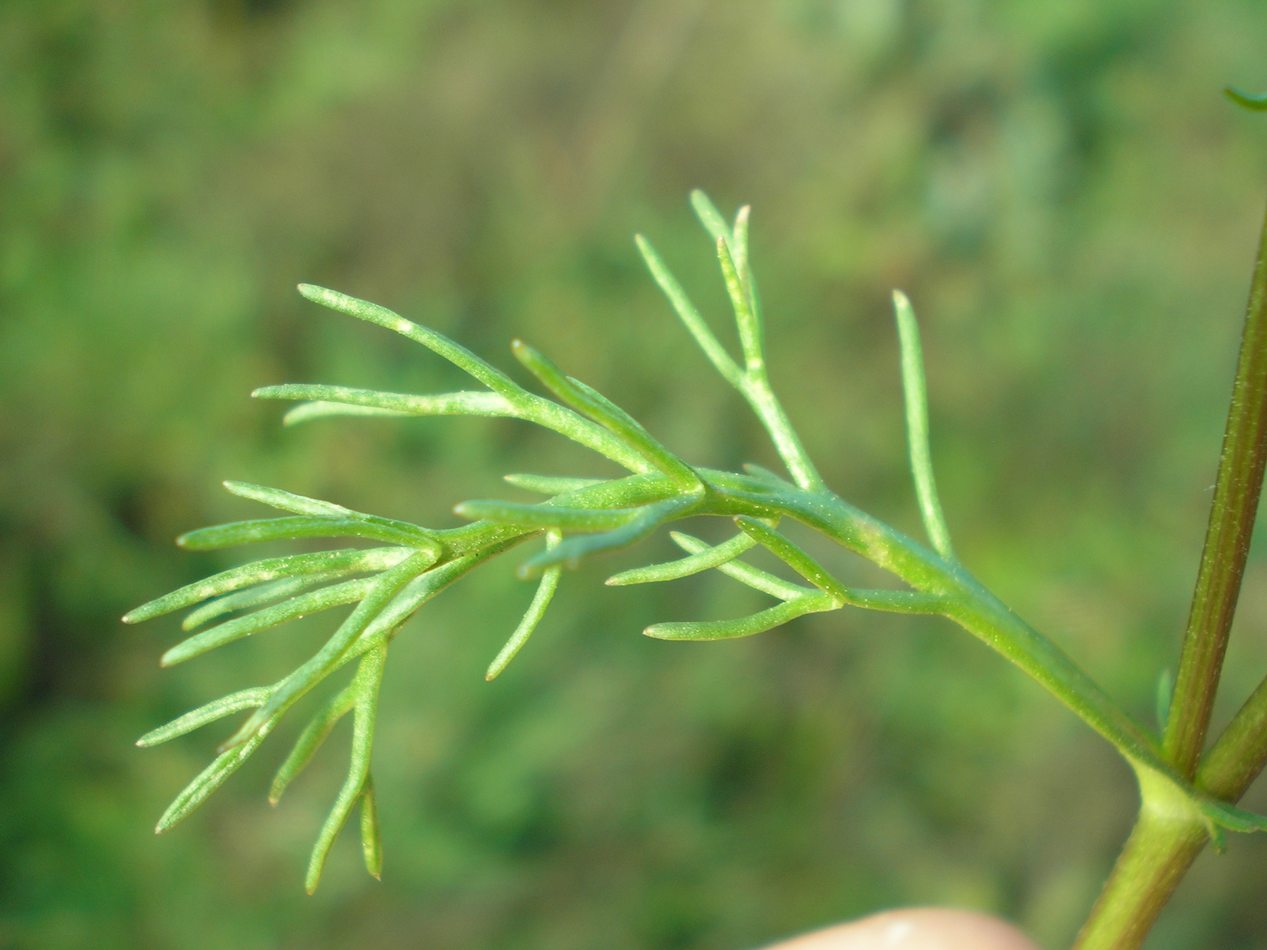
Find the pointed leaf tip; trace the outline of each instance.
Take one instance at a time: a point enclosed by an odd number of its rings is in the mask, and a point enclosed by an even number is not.
[[[1253,94],[1234,87],[1225,87],[1224,92],[1225,96],[1235,103],[1247,109],[1254,111],[1267,111],[1267,92],[1260,94]]]
[[[901,377],[904,396],[909,465],[912,473],[918,506],[925,530],[933,547],[943,559],[954,560],[949,532],[939,500],[932,468],[929,429],[927,389],[919,330],[914,311],[907,297],[900,291],[894,289],[893,294],[900,358]]]

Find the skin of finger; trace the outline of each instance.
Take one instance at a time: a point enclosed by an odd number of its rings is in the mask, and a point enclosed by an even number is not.
[[[852,922],[816,931],[770,946],[765,950],[910,950],[1040,950],[1037,945],[1012,925],[991,916],[971,911],[942,908],[910,908],[883,912]]]

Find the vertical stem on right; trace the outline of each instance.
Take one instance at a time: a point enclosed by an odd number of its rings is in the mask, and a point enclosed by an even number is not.
[[[1264,219],[1207,532],[1182,649],[1174,692],[1163,738],[1163,753],[1181,774],[1192,779],[1203,749],[1230,628],[1239,593],[1267,459],[1267,218]]]
[[[1149,813],[1145,808],[1123,849],[1113,870],[1075,943],[1075,950],[1134,950],[1141,945],[1182,878],[1206,844],[1207,836],[1204,827],[1166,819]]]

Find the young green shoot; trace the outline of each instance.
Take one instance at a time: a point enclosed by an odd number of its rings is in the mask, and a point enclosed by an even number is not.
[[[241,719],[210,765],[180,792],[157,824],[162,832],[191,814],[250,757],[302,697],[319,687],[329,689],[276,773],[268,797],[276,805],[345,716],[353,718],[348,772],[313,847],[304,886],[316,889],[335,838],[357,808],[367,871],[379,877],[384,860],[371,766],[377,713],[390,644],[414,613],[449,587],[513,548],[528,547],[517,572],[537,584],[523,616],[487,669],[486,680],[501,677],[543,621],[565,569],[689,519],[723,519],[738,532],[715,544],[680,530],[668,531],[685,556],[622,569],[607,577],[611,587],[664,583],[714,571],[772,598],[774,603],[739,618],[670,620],[653,623],[643,633],[660,640],[721,640],[752,636],[810,614],[846,609],[943,616],[973,635],[1044,688],[1114,747],[1139,777],[1144,831],[1109,888],[1116,901],[1139,896],[1141,877],[1195,853],[1225,832],[1264,831],[1267,821],[1233,806],[1267,761],[1267,685],[1260,686],[1207,756],[1200,755],[1241,571],[1228,551],[1245,551],[1263,471],[1267,408],[1267,264],[1260,259],[1225,450],[1211,533],[1188,640],[1173,689],[1159,692],[1159,715],[1167,720],[1164,741],[1143,727],[1059,646],[1025,622],[956,558],[934,480],[923,360],[914,311],[901,291],[894,298],[914,499],[929,543],[925,546],[829,490],[771,385],[765,351],[765,330],[749,252],[749,210],[743,207],[731,223],[705,195],[695,191],[690,201],[715,249],[740,358],[733,357],[646,238],[635,239],[652,277],[706,360],[744,399],[767,435],[788,477],[754,465],[727,472],[684,459],[623,409],[522,341],[512,344],[514,358],[545,392],[536,393],[460,345],[379,305],[305,283],[299,292],[323,306],[404,336],[466,372],[482,388],[423,395],[301,383],[262,387],[256,398],[297,401],[286,422],[372,415],[399,419],[440,416],[505,417],[532,423],[584,447],[623,471],[607,477],[511,473],[504,480],[536,500],[460,500],[452,510],[466,523],[433,527],[369,514],[276,488],[227,481],[231,494],[285,513],[194,530],[178,539],[189,550],[324,537],[340,547],[265,558],[190,583],[132,610],[123,619],[130,624],[186,609],[185,638],[163,653],[163,665],[180,664],[305,616],[347,609],[322,646],[274,684],[231,691],[142,736],[138,745],[157,745],[234,716]],[[1146,913],[1093,915],[1084,946],[1135,946],[1150,923]],[[892,585],[868,590],[845,583],[851,557],[866,560],[892,577]],[[833,557],[815,558],[788,537],[792,521],[830,543]],[[792,581],[744,560],[760,548],[799,578]],[[1258,109],[1258,98],[1236,93],[1242,104]],[[351,679],[327,683],[352,663]]]

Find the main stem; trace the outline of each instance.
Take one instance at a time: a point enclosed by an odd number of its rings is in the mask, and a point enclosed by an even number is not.
[[[1163,795],[1145,793],[1140,816],[1078,939],[1078,948],[1128,948],[1139,947],[1184,875],[1207,844],[1208,837],[1202,822],[1183,816],[1180,809],[1166,810]],[[1224,801],[1237,802],[1262,770],[1267,759],[1267,681],[1263,681],[1202,763],[1197,775],[1199,787]]]
[[[1206,764],[1197,772],[1241,581],[1262,484],[1267,448],[1267,219],[1265,215],[1252,284],[1209,524],[1163,744],[1167,758],[1184,777],[1198,776],[1204,789],[1228,802],[1236,802],[1263,767],[1267,752],[1259,728],[1267,719],[1267,689],[1260,687],[1216,746]],[[1138,948],[1182,878],[1206,844],[1207,836],[1200,819],[1187,808],[1178,808],[1141,776],[1141,811],[1136,823],[1077,941],[1080,950]]]
[[[1181,819],[1173,820],[1151,811],[1146,802],[1117,862],[1075,944],[1077,950],[1129,950],[1140,946],[1181,880],[1206,844],[1207,832],[1200,822]]]
[[[1186,778],[1194,776],[1204,743],[1246,561],[1267,460],[1267,317],[1263,316],[1267,295],[1267,220],[1265,216],[1227,421],[1209,523],[1184,640],[1172,703],[1163,740],[1165,755]]]

